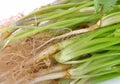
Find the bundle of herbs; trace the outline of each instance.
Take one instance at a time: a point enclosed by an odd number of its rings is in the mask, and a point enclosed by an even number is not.
[[[0,39],[0,83],[3,84],[52,84],[50,83],[57,84],[94,84],[120,76],[120,51],[119,53],[120,47],[120,5],[119,7],[120,1],[118,0],[60,0],[53,3],[43,7],[34,11],[28,15],[21,18],[10,26],[0,29],[1,36]]]

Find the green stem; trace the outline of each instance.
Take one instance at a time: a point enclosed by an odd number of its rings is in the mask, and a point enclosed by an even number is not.
[[[67,64],[73,64],[86,62],[92,60],[100,59],[101,58],[114,56],[116,55],[120,55],[120,53],[107,53],[105,54],[100,55],[102,54],[100,54],[93,56],[90,58],[77,61],[71,61],[65,63]]]
[[[50,20],[53,19],[64,16],[65,15],[69,14],[81,9],[82,8],[92,5],[93,5],[93,2],[88,2],[90,3],[87,3],[83,5],[77,7],[70,10],[66,10],[65,12],[60,13],[56,15],[51,16],[46,18],[41,19],[37,21],[38,23],[46,20]],[[29,25],[31,22],[28,22]]]
[[[28,15],[22,18],[21,20],[23,20],[32,16],[37,15],[38,15],[42,12],[53,10],[61,8],[69,8],[78,6],[87,2],[85,1],[86,2],[74,3],[63,4],[57,5],[53,5],[43,8],[42,8],[39,10],[35,11]]]
[[[26,31],[22,31],[17,33],[16,35],[15,33],[15,37],[12,39],[18,39],[33,35],[37,33],[41,32],[48,29],[55,28],[56,28],[56,29],[69,27],[73,25],[78,24],[83,22],[92,20],[96,18],[99,18],[99,15],[90,15],[92,16],[87,16],[78,18],[70,19],[71,20],[66,20],[54,23],[55,24],[50,24],[45,26],[39,27],[35,27],[34,29],[30,29]]]
[[[76,52],[70,54],[69,56],[70,57],[65,57],[69,55],[67,54],[62,56],[64,56],[65,59],[66,58],[66,60],[64,59],[64,61],[68,61],[69,60],[75,58],[77,58],[79,56],[80,57],[82,55],[90,53],[95,52],[101,49],[103,49],[110,46],[117,44],[120,42],[120,40],[118,40],[118,37],[117,39],[113,41],[114,40],[110,40],[113,42],[109,42],[97,45],[86,49],[76,51]]]
[[[91,47],[86,49],[80,50],[79,49],[75,51],[71,51],[70,49],[74,50],[72,49],[75,48],[75,45],[78,45],[76,46],[80,45],[82,45],[78,47],[81,48],[79,47],[83,46],[87,43],[90,41],[88,40],[90,40],[96,37],[96,36],[104,33],[115,29],[118,28],[119,28],[120,25],[116,25],[108,27],[93,31],[94,32],[90,32],[92,33],[87,35],[89,36],[85,36],[87,37],[80,39],[82,38],[78,39],[80,38],[76,39],[79,41],[75,43],[73,43],[61,51],[61,56],[60,53],[58,57],[57,54],[55,58],[57,59],[57,61],[61,62],[65,62],[69,60],[77,57],[81,55],[96,51],[100,49],[104,49],[104,48],[109,46],[114,45],[114,43],[116,44],[120,42],[118,41],[117,40],[119,39],[116,39],[116,43],[115,41],[102,44]],[[68,54],[67,53],[69,53],[69,57]]]

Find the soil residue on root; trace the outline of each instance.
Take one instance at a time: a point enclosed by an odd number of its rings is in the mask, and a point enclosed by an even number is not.
[[[53,44],[55,42],[47,44],[46,46],[40,49],[38,50],[40,51],[36,50],[36,49],[45,42],[54,37],[55,35],[56,37],[59,31],[59,35],[63,34],[64,33],[66,32],[62,32],[63,30],[64,29],[57,31],[56,30],[48,31],[50,30],[42,32],[33,36],[25,38],[25,39],[18,40],[14,42],[9,43],[6,47],[0,50],[0,82],[6,84],[13,84],[17,82],[19,84],[29,84],[29,80],[30,80],[36,77],[34,77],[34,73],[35,73],[42,69],[46,69],[50,68],[44,63],[46,62],[42,61],[38,64],[31,65],[30,67],[28,66],[24,66],[27,61],[31,59],[35,56],[36,56],[37,51],[38,52],[40,52],[47,47]],[[54,34],[54,36],[52,32],[56,31],[55,32],[56,32],[56,36],[55,33]],[[69,30],[65,31],[68,32],[68,31]]]

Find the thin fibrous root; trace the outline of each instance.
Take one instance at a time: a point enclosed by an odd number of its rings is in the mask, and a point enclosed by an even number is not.
[[[53,38],[52,38],[44,43],[35,50],[38,50],[42,48],[46,45],[56,40],[64,39],[64,38],[76,35],[90,31],[91,31],[99,27],[99,25],[97,24],[94,25],[87,28],[73,31],[70,32],[59,36],[57,36]]]

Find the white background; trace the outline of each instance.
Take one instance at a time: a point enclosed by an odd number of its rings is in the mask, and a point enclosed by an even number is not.
[[[41,6],[42,5],[44,5],[54,1],[55,0],[0,0],[0,21],[3,19],[11,17],[9,16],[14,16],[18,14],[18,13],[22,13],[26,14],[32,10]]]
[[[28,14],[28,13],[36,8],[41,7],[39,6],[44,5],[54,1],[55,0],[0,0],[0,21],[6,18],[9,18],[10,16],[14,16],[19,13],[21,13]],[[99,84],[120,84],[120,78],[115,78],[117,79],[113,79]]]

